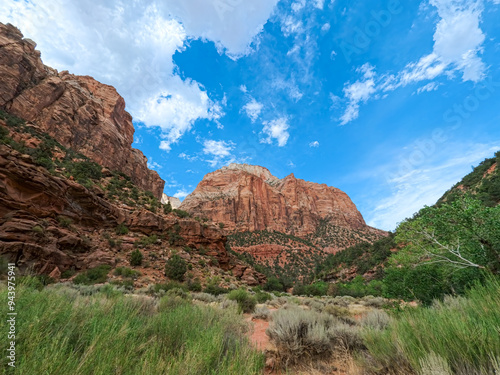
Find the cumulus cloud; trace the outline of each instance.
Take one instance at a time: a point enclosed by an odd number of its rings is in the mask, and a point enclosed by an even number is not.
[[[315,148],[319,147],[320,143],[317,141],[312,141],[314,142],[309,143],[309,147]]]
[[[259,117],[261,113],[263,108],[263,104],[258,102],[253,98],[243,107],[243,109],[251,120],[253,124]]]
[[[135,119],[142,121],[147,126],[161,127],[163,134],[161,148],[167,151],[200,119],[216,121],[223,116],[222,103],[210,98],[204,87],[188,78],[184,80],[177,75],[172,57],[176,52],[184,50],[187,41],[194,37],[213,41],[232,58],[237,58],[251,51],[250,46],[272,13],[277,0],[255,0],[250,3],[239,0],[182,0],[141,2],[136,1],[125,4],[119,0],[111,0],[99,3],[88,0],[75,1],[63,0],[28,0],[0,2],[0,22],[9,22],[19,27],[26,36],[36,41],[46,64],[61,70],[68,70],[76,74],[90,75],[102,82],[113,85],[126,100],[128,109]]]
[[[174,195],[174,197],[178,198],[178,199],[182,200],[187,197],[190,193],[185,190],[186,189],[180,189],[182,190],[178,190]]]
[[[233,162],[235,158],[233,157],[232,152],[235,148],[235,144],[230,141],[228,142],[224,141],[206,140],[204,143],[203,153],[208,156],[212,157],[212,159],[206,161],[214,168],[223,162],[227,162],[228,163]]]
[[[260,142],[263,143],[272,144],[275,139],[277,142],[279,147],[282,147],[286,145],[288,141],[290,135],[288,131],[289,128],[288,119],[289,118],[283,117],[267,122],[267,121],[263,123],[264,126],[262,132],[266,137],[265,138],[261,138]]]

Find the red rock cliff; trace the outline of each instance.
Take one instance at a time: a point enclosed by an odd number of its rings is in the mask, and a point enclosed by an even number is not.
[[[367,228],[363,217],[347,194],[336,188],[309,182],[295,178],[293,174],[281,180],[275,177],[264,167],[232,164],[205,176],[193,193],[188,196],[181,205],[181,209],[186,210],[196,216],[207,217],[215,222],[223,223],[228,231],[247,231],[272,230],[303,237],[314,232],[318,226],[320,220],[325,219],[335,226],[358,230]]]
[[[161,198],[164,186],[164,182],[157,173],[147,168],[147,160],[141,151],[132,148],[134,130],[130,114],[125,111],[125,101],[113,87],[98,82],[90,77],[73,75],[66,72],[59,73],[55,70],[44,65],[40,57],[40,52],[35,50],[36,43],[28,39],[24,39],[20,31],[13,26],[0,23],[0,107],[17,116],[34,123],[65,146],[73,149],[94,160],[98,163],[111,169],[120,171],[130,176],[139,187],[153,192],[156,197]]]

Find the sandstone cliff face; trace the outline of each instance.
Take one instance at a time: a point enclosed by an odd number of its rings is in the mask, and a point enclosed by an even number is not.
[[[40,52],[35,50],[36,43],[28,39],[24,39],[20,31],[13,26],[0,23],[0,107],[13,114],[35,124],[41,129],[56,139],[63,145],[76,151],[111,169],[120,171],[130,176],[137,186],[145,190],[152,191],[157,198],[161,198],[164,182],[157,173],[147,168],[147,160],[141,151],[131,148],[134,131],[131,115],[125,111],[125,102],[113,87],[98,82],[90,77],[73,75],[66,72],[59,73],[43,64],[40,58]]]
[[[188,196],[181,205],[181,209],[189,212],[196,216],[207,217],[216,223],[224,223],[224,227],[230,232],[235,231],[257,231],[261,230],[276,231],[293,235],[299,237],[304,237],[315,232],[321,220],[326,220],[333,225],[361,231],[367,227],[362,216],[347,194],[336,188],[321,184],[312,183],[296,178],[292,174],[281,180],[275,177],[265,168],[254,166],[232,164],[205,176],[193,193]]]
[[[112,266],[127,265],[128,253],[134,249],[134,244],[142,235],[163,234],[168,238],[172,232],[176,232],[182,242],[179,246],[193,249],[193,256],[180,249],[180,254],[190,259],[195,256],[196,249],[204,249],[206,255],[217,260],[218,267],[224,270],[232,270],[234,276],[249,285],[256,285],[265,281],[265,277],[246,266],[236,259],[230,257],[225,248],[226,238],[217,226],[204,225],[194,219],[181,219],[172,214],[154,213],[147,210],[132,209],[118,202],[110,202],[99,189],[90,190],[72,180],[52,175],[44,168],[33,163],[30,156],[21,154],[8,146],[0,145],[0,255],[15,263],[22,271],[30,269],[38,273],[57,275],[69,269],[81,270],[95,267],[101,264],[107,264]],[[149,270],[142,271],[150,277],[149,281],[161,282],[164,278],[163,271],[165,258],[172,244],[163,242],[153,246],[150,252],[156,261]],[[119,222],[126,225],[134,235],[122,238],[123,244],[120,249],[112,248],[105,238],[105,233],[113,232]],[[69,221],[65,224],[60,221],[61,216]],[[153,270],[155,277],[150,276]],[[4,125],[0,120],[0,126]]]

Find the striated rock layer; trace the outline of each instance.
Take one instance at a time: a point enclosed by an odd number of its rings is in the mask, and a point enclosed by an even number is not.
[[[163,191],[164,182],[157,173],[147,168],[147,160],[141,151],[132,148],[134,129],[131,116],[125,109],[125,101],[112,86],[105,85],[87,76],[78,76],[63,72],[59,73],[55,70],[44,65],[33,41],[24,38],[19,30],[13,26],[0,23],[0,107],[11,113],[37,125],[42,130],[56,139],[63,145],[70,148],[111,169],[120,171],[130,176],[136,185],[145,190],[152,191],[155,196],[160,199]]]
[[[196,216],[207,217],[215,222],[223,223],[227,231],[277,231],[299,237],[304,237],[315,232],[321,220],[327,220],[330,224],[355,230],[364,230],[367,226],[361,214],[346,193],[336,188],[321,184],[313,183],[298,179],[292,174],[281,180],[275,177],[264,167],[232,164],[205,176],[193,193],[188,196],[181,205],[181,209],[189,212]]]

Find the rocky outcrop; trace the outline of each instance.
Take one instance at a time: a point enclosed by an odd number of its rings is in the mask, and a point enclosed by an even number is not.
[[[175,209],[179,208],[181,206],[181,202],[179,198],[167,196],[168,195],[164,194],[162,196],[161,202],[162,204],[166,204],[170,203],[172,208]]]
[[[366,228],[366,224],[362,216],[347,194],[336,188],[325,185],[308,182],[297,178],[292,174],[282,179],[275,178],[266,168],[255,166],[232,164],[205,176],[193,193],[188,196],[181,205],[181,209],[201,217],[207,217],[217,223],[223,223],[225,228],[229,231],[257,231],[261,230],[276,231],[300,237],[304,237],[315,232],[321,220],[326,220],[336,226],[359,230]]]
[[[125,109],[125,101],[112,86],[103,84],[90,77],[73,75],[66,72],[59,73],[55,70],[44,65],[33,41],[24,38],[19,30],[13,26],[0,23],[0,107],[13,114],[35,124],[41,129],[53,137],[64,146],[72,149],[108,168],[122,172],[130,176],[136,185],[145,190],[150,191],[160,200],[163,190],[164,182],[157,173],[147,168],[147,160],[141,151],[132,148],[134,129],[131,116]]]

